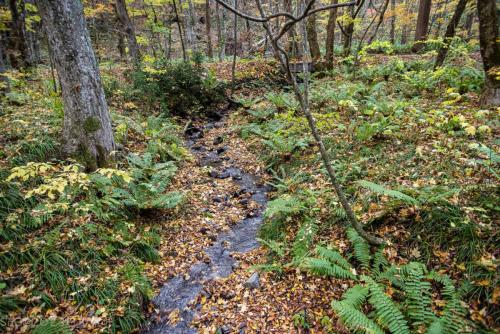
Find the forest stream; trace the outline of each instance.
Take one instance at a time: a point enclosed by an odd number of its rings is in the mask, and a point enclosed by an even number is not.
[[[238,262],[233,258],[232,253],[246,253],[258,247],[257,234],[263,220],[262,216],[267,200],[267,194],[269,187],[261,184],[258,176],[245,172],[239,162],[232,160],[226,153],[229,148],[226,144],[220,148],[215,147],[223,141],[218,136],[211,146],[198,140],[214,129],[221,128],[227,125],[225,118],[217,121],[210,121],[200,127],[189,126],[186,131],[186,145],[195,156],[200,167],[210,167],[209,175],[215,182],[229,178],[240,187],[240,194],[249,194],[251,200],[259,205],[259,209],[252,213],[235,225],[228,231],[220,233],[212,245],[204,250],[209,259],[208,263],[201,261],[191,266],[188,275],[178,275],[170,279],[164,284],[159,293],[152,301],[162,315],[146,328],[142,333],[152,333],[188,334],[199,332],[190,325],[202,305],[195,302],[199,296],[207,293],[204,289],[204,283],[231,275]],[[179,310],[181,320],[174,324],[170,323],[168,315],[175,310]],[[242,328],[241,333],[245,332]]]

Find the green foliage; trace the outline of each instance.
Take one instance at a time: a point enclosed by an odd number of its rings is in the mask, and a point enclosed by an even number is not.
[[[416,205],[419,203],[416,199],[401,192],[389,189],[374,183],[364,180],[357,181],[357,183],[361,186],[381,195],[389,196],[390,197],[395,198],[405,203],[412,205]]]
[[[168,112],[173,115],[178,115],[182,116],[197,112],[203,108],[207,108],[222,101],[224,96],[223,88],[220,84],[214,85],[212,76],[205,77],[201,66],[194,66],[188,62],[171,62],[161,59],[148,64],[141,70],[133,73],[134,95],[141,98],[145,97],[149,102],[150,108],[161,110],[163,112]]]
[[[54,320],[49,319],[41,321],[34,329],[33,328],[32,334],[71,334],[72,332],[67,323],[61,320]]]
[[[370,248],[369,244],[352,228],[347,228],[347,236],[352,245],[354,252],[354,256],[359,263],[360,263],[362,268],[366,269],[370,269],[370,263],[371,259]]]
[[[357,259],[366,274],[358,276],[347,260],[337,251],[321,247],[316,248],[317,257],[305,259],[302,264],[303,268],[313,273],[343,279],[355,280],[359,282],[344,293],[341,301],[332,301],[332,308],[344,325],[354,332],[371,333],[397,333],[401,334],[419,332],[427,329],[427,333],[439,333],[448,334],[460,332],[465,325],[465,311],[461,304],[460,296],[455,289],[454,283],[449,277],[433,272],[428,274],[425,267],[422,263],[414,262],[401,266],[388,266],[387,260],[375,259],[384,255],[380,248],[373,256],[363,239],[362,241],[353,229],[348,234]],[[431,282],[442,286],[439,292],[446,302],[441,315],[435,314],[432,310],[433,301],[432,297],[434,288]],[[367,312],[370,308],[374,312]],[[369,266],[373,261],[373,267]]]

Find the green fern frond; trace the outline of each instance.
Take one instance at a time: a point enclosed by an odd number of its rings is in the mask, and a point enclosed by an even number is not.
[[[418,200],[401,192],[395,190],[389,189],[377,184],[364,180],[360,180],[355,182],[365,188],[369,190],[378,194],[388,196],[399,200],[407,204],[412,205],[417,205],[419,204]]]
[[[351,265],[337,250],[333,249],[329,249],[321,246],[317,246],[316,249],[316,253],[322,258],[326,259],[332,263],[337,265],[347,270],[349,270],[353,267]]]
[[[347,228],[347,236],[351,243],[354,250],[354,255],[356,259],[361,265],[365,269],[370,269],[370,262],[371,258],[370,251],[370,247],[366,240],[361,237],[353,228]]]
[[[406,295],[405,303],[406,305],[406,312],[409,318],[412,322],[413,327],[417,328],[422,325],[429,325],[435,318],[431,310],[431,284],[427,281],[425,281],[425,275],[424,268],[418,263],[409,263],[405,268],[405,277],[403,278],[404,284],[404,291]]]
[[[313,273],[320,275],[338,278],[343,279],[348,279],[357,280],[356,276],[351,272],[335,264],[333,264],[329,261],[325,259],[306,258],[301,266]]]
[[[383,252],[384,251],[384,247],[382,246],[377,249],[377,250],[373,256],[373,261],[372,270],[375,275],[377,275],[384,271],[389,265],[389,263]]]
[[[410,334],[410,330],[404,316],[394,301],[386,295],[384,289],[372,279],[368,277],[364,277],[364,279],[367,283],[370,291],[369,303],[375,308],[375,314],[377,318],[377,322],[381,324],[383,327],[388,328],[391,333],[396,334]]]
[[[67,323],[63,321],[59,320],[57,320],[47,319],[40,322],[33,330],[32,334],[71,334],[72,332]]]
[[[355,333],[380,334],[385,334],[384,330],[362,312],[356,309],[348,303],[344,301],[332,301],[332,308],[345,325],[347,327]]]
[[[364,304],[368,296],[369,292],[369,288],[358,284],[350,288],[346,291],[344,293],[342,297],[342,301],[352,306],[353,308],[358,309]]]
[[[293,246],[293,253],[294,259],[300,259],[304,257],[308,253],[314,238],[317,232],[318,228],[317,224],[315,223],[313,219],[306,219],[302,224],[299,229],[295,238]]]

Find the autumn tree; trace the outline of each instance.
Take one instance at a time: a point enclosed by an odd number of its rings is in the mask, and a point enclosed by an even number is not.
[[[83,6],[79,0],[39,0],[38,5],[50,46],[53,51],[54,61],[60,78],[64,107],[63,138],[63,152],[80,160],[90,170],[107,165],[110,160],[111,153],[115,148],[111,122],[98,68],[83,12]]]
[[[495,0],[477,0],[477,8],[479,20],[479,36],[481,52],[485,74],[485,84],[481,99],[482,105],[491,105],[500,106],[500,45],[499,32],[500,26],[499,22],[500,18],[500,12],[499,7]]]
[[[421,50],[424,46],[423,42],[427,39],[428,31],[429,20],[432,2],[431,0],[420,0],[419,5],[416,30],[415,33],[415,41],[411,51],[416,52]]]

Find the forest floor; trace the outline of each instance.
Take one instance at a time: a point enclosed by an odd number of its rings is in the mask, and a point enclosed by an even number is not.
[[[0,273],[0,288],[10,300],[23,299],[19,306],[7,309],[7,333],[26,333],[42,319],[64,319],[75,333],[91,333],[107,330],[133,331],[142,326],[146,333],[181,333],[180,329],[209,333],[348,333],[331,308],[331,301],[339,299],[354,281],[314,275],[300,266],[301,259],[312,254],[314,244],[333,245],[344,255],[353,250],[345,233],[345,219],[328,182],[314,144],[290,90],[277,73],[276,63],[259,60],[238,62],[237,69],[238,88],[234,96],[243,106],[225,113],[221,121],[202,118],[176,120],[170,131],[180,138],[167,143],[180,158],[175,161],[177,171],[167,189],[182,192],[183,203],[170,210],[142,211],[123,226],[121,219],[101,224],[106,230],[86,232],[85,227],[97,221],[95,212],[66,221],[67,213],[52,215],[41,229],[30,233],[28,238],[0,239],[0,265],[9,269]],[[432,77],[419,56],[372,56],[354,76],[338,69],[326,75],[313,76],[311,83],[311,105],[327,147],[355,211],[371,232],[390,241],[383,254],[395,265],[418,260],[435,270],[472,285],[467,300],[468,317],[485,328],[498,328],[500,293],[498,281],[498,161],[499,109],[480,109],[478,101],[476,72],[441,72]],[[49,161],[50,166],[65,166],[52,156],[61,124],[62,106],[59,98],[48,90],[45,71],[37,76],[17,78],[16,94],[9,96],[0,127],[2,178],[10,174],[11,168],[32,161]],[[136,100],[129,100],[119,87],[109,99],[117,135],[124,139],[125,152],[143,154],[154,137],[155,124],[164,122],[148,114]],[[63,282],[38,274],[41,269],[61,270],[61,263],[25,260],[24,254],[61,254],[72,261],[99,259],[98,271],[62,271]],[[374,194],[355,183],[364,179],[425,200],[409,204],[385,194]],[[231,63],[207,64],[219,80],[230,81]],[[104,82],[112,78],[126,82],[122,66],[102,66]],[[139,241],[154,248],[153,256],[136,256],[133,246]],[[148,277],[152,286],[125,270],[130,263]],[[444,304],[441,294],[433,293],[433,310],[440,313]],[[125,136],[120,130],[125,117],[136,123]],[[100,292],[107,279],[118,280],[109,293]],[[248,239],[242,239],[240,233],[247,222],[253,224]],[[47,238],[53,230],[63,237],[56,241]],[[247,283],[258,272],[258,287]],[[0,298],[0,325],[5,320]],[[91,297],[78,299],[83,288]],[[401,76],[401,65],[412,69]],[[17,208],[6,217],[11,217],[23,211]],[[116,168],[128,171],[125,162]],[[10,263],[13,253],[21,259]],[[429,203],[436,197],[446,200]],[[258,237],[262,247],[254,247]],[[60,295],[54,291],[63,284]]]

